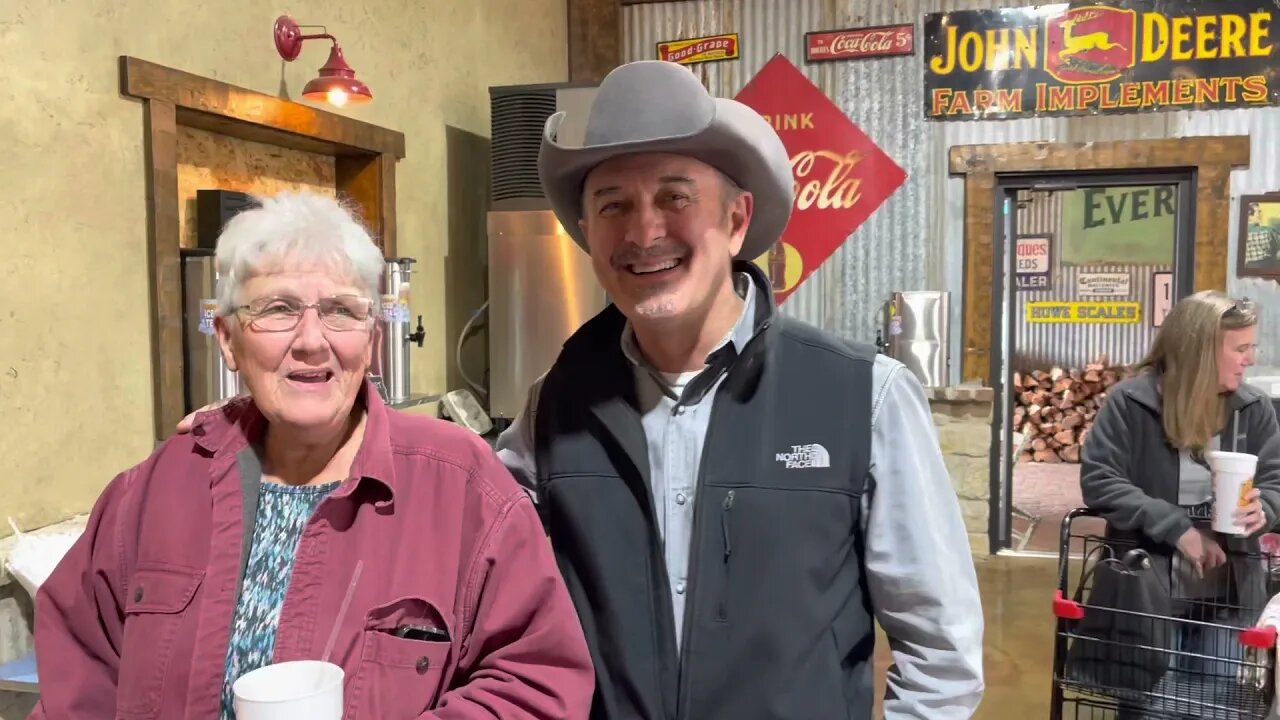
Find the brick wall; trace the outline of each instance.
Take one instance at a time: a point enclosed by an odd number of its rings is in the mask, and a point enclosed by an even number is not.
[[[993,391],[989,388],[973,387],[926,388],[929,395],[933,418],[946,465],[961,505],[972,552],[977,556],[989,555],[989,520],[991,445],[991,423],[993,404]]]

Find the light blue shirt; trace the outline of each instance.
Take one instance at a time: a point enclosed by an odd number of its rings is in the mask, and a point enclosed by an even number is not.
[[[958,720],[971,718],[983,695],[983,612],[969,543],[960,507],[941,453],[929,403],[918,380],[900,362],[879,354],[873,365],[871,475],[862,505],[866,576],[876,620],[887,635],[895,663],[889,670],[884,710],[886,720]],[[628,324],[622,336],[623,351],[632,362],[651,469],[652,490],[671,587],[677,646],[682,634],[696,486],[715,388],[705,394],[701,401],[677,408],[677,396],[698,372],[666,377],[645,364]],[[534,412],[542,380],[531,386],[526,408],[497,440],[497,450],[504,463],[527,488],[535,488],[536,472],[533,439]],[[747,292],[751,277],[742,273],[734,279],[746,300],[738,323],[719,346],[732,342],[739,351],[755,333],[756,292]]]
[[[632,327],[628,321],[622,335],[622,350],[632,364],[643,428],[645,432],[655,513],[664,545],[666,569],[671,590],[677,651],[682,644],[697,479],[715,393],[726,376],[722,373],[709,390],[698,399],[681,404],[680,399],[686,387],[701,371],[673,374],[659,372],[647,362],[637,344]],[[711,352],[716,352],[731,342],[739,355],[754,335],[756,292],[749,292],[751,281],[746,273],[735,276],[739,296],[744,296],[743,308],[735,326]]]

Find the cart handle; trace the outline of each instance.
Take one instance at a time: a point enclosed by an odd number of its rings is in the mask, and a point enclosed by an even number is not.
[[[1069,551],[1072,523],[1075,519],[1083,517],[1101,517],[1100,513],[1092,508],[1084,507],[1078,507],[1068,511],[1062,520],[1060,527],[1059,580],[1059,588],[1064,592],[1067,587],[1069,570]]]
[[[1278,633],[1277,628],[1273,626],[1263,626],[1244,629],[1240,631],[1239,639],[1242,645],[1263,650],[1276,648]],[[1065,597],[1062,591],[1057,590],[1053,602],[1053,612],[1056,617],[1067,620],[1082,620],[1085,614],[1085,607],[1080,603]]]
[[[1079,620],[1083,618],[1085,614],[1083,606],[1078,602],[1065,597],[1063,591],[1060,589],[1055,592],[1055,596],[1053,602],[1053,611],[1055,616],[1061,619],[1072,620]],[[1273,644],[1274,642],[1274,628],[1272,628],[1273,632]]]
[[[1277,628],[1273,626],[1265,626],[1243,629],[1240,634],[1240,642],[1247,647],[1262,649],[1271,649],[1276,647],[1277,639]]]

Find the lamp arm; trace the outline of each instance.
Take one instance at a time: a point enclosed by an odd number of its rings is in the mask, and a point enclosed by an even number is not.
[[[326,32],[324,33],[313,34],[307,35],[303,35],[298,38],[299,42],[301,42],[313,39],[328,39],[336,45],[337,43],[336,37]]]

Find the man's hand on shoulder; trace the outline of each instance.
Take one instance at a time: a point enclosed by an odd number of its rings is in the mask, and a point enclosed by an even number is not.
[[[185,434],[190,432],[194,426],[194,421],[197,415],[201,413],[221,408],[233,401],[239,399],[244,396],[237,396],[208,404],[190,413],[180,420],[176,427],[177,434]]]

